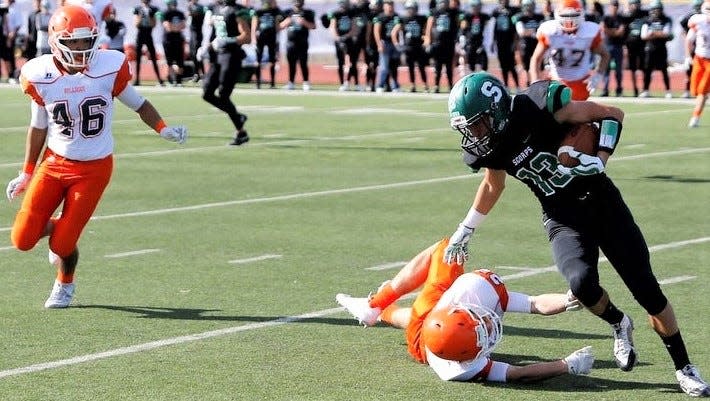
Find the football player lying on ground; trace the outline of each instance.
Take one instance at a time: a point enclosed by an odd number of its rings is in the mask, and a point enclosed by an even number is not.
[[[346,294],[337,294],[336,301],[367,327],[380,321],[405,330],[409,354],[419,362],[428,364],[442,380],[460,381],[485,380],[498,382],[539,380],[566,374],[581,375],[589,373],[594,361],[591,347],[585,347],[560,360],[517,366],[491,360],[490,354],[502,338],[502,317],[504,312],[532,313],[546,315],[558,314],[567,310],[578,310],[581,306],[576,299],[566,294],[546,294],[535,296],[509,291],[498,275],[486,269],[464,274],[463,265],[455,262],[448,264],[442,260],[448,242],[447,237],[419,253],[390,281],[383,283],[375,294],[368,298],[356,298]],[[395,300],[424,286],[411,307],[398,307]]]

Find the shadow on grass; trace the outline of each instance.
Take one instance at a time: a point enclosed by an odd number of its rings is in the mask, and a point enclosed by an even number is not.
[[[710,179],[706,178],[698,178],[686,177],[671,175],[655,175],[651,176],[644,176],[643,179],[662,182],[687,183],[690,184],[697,184],[710,183]]]

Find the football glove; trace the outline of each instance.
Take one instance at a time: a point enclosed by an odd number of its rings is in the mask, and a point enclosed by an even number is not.
[[[566,175],[577,176],[588,176],[602,173],[605,168],[603,161],[599,157],[585,154],[575,150],[570,147],[566,147],[570,149],[564,149],[564,152],[569,154],[570,157],[578,159],[580,163],[577,167],[567,167],[558,163],[557,170]],[[562,147],[559,151],[562,152]]]
[[[469,256],[468,249],[468,243],[472,234],[474,229],[461,224],[460,224],[457,229],[452,235],[449,240],[449,243],[444,252],[444,260],[447,264],[451,264],[454,262],[461,265],[467,261]]]
[[[587,81],[587,89],[590,94],[591,94],[596,90],[600,83],[603,77],[599,74],[593,74]]]
[[[583,307],[579,300],[573,295],[571,290],[568,290],[567,294],[567,299],[565,303],[565,310],[568,311],[578,311],[582,309]]]
[[[170,141],[179,143],[180,144],[184,144],[187,138],[188,132],[186,127],[181,125],[179,126],[165,127],[161,130],[159,135],[163,138]]]
[[[585,375],[590,372],[594,361],[594,357],[591,346],[587,346],[574,352],[562,360],[567,364],[569,374],[578,375]]]
[[[32,175],[24,172],[20,172],[17,177],[11,180],[8,184],[6,188],[6,195],[9,201],[11,201],[25,190],[31,179]]]
[[[686,57],[683,64],[684,69],[687,71],[691,69],[693,62],[693,58],[691,57]]]

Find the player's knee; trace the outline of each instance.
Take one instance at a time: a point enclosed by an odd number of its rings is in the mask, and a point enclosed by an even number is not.
[[[11,237],[11,242],[15,248],[21,251],[28,251],[34,248],[39,240],[39,236],[32,236],[28,235],[20,230],[12,230]]]
[[[575,297],[577,297],[582,304],[588,307],[595,305],[599,300],[603,293],[603,291],[597,279],[587,274],[582,273],[580,274],[576,274],[568,278],[568,282],[571,290]]]

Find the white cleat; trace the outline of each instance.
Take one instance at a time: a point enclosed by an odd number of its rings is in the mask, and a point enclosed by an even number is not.
[[[647,91],[642,91],[639,95],[638,97],[641,98],[645,98],[649,97],[649,92]]]
[[[377,323],[378,318],[382,311],[380,308],[374,308],[370,307],[368,298],[356,298],[349,295],[340,293],[336,295],[336,299],[337,303],[346,309],[358,322],[366,327],[373,326]]]
[[[693,397],[710,397],[710,386],[703,380],[698,371],[696,366],[689,364],[682,369],[676,371],[676,378],[683,392]]]
[[[593,365],[595,358],[593,354],[591,346],[588,346],[574,352],[565,358],[564,361],[567,365],[569,374],[578,375],[584,375],[589,374]]]
[[[690,122],[689,120],[688,127],[691,128],[695,128],[699,127],[699,117],[697,117],[693,116],[695,117],[691,117]]]
[[[620,323],[612,325],[614,340],[614,356],[617,366],[623,371],[631,371],[637,362],[638,355],[634,348],[632,335],[634,327],[633,322],[627,315],[625,315]]]
[[[311,90],[311,86],[309,82],[303,82],[302,89],[303,91],[307,92]]]
[[[75,287],[75,283],[64,284],[59,282],[55,280],[55,282],[51,293],[49,297],[44,304],[45,308],[67,308],[73,300]]]

